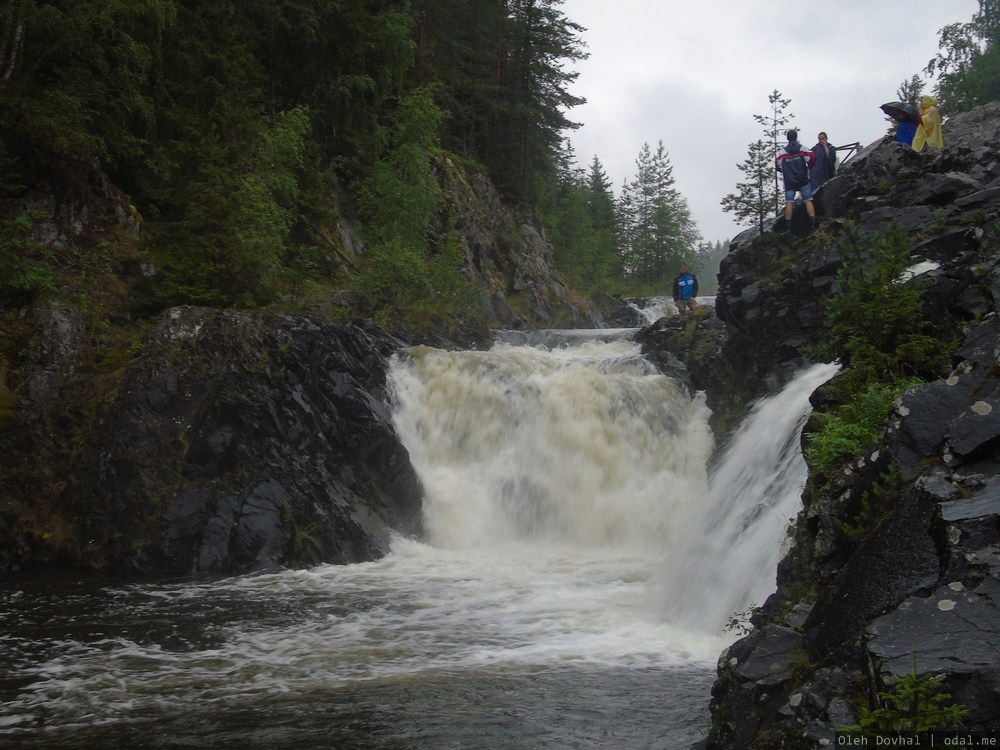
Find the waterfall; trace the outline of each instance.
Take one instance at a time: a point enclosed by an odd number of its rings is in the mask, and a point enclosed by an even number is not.
[[[718,463],[709,468],[714,449],[705,400],[655,370],[626,335],[562,333],[534,338],[532,347],[501,342],[488,352],[448,352],[419,346],[396,357],[390,371],[396,426],[423,484],[427,539],[395,538],[390,554],[379,560],[200,581],[104,582],[0,581],[0,621],[6,622],[0,664],[0,744],[23,747],[158,746],[225,746],[421,748],[482,747],[690,747],[700,736],[718,655],[730,639],[721,629],[729,615],[770,592],[785,523],[796,510],[804,474],[797,448],[810,392],[835,371],[826,365],[807,371],[781,394],[760,403]]]
[[[620,338],[552,347],[499,344],[488,352],[450,352],[418,346],[396,360],[392,369],[397,429],[425,489],[425,523],[429,543],[439,548],[538,556],[554,548],[611,549],[630,555],[656,555],[661,570],[652,579],[652,599],[663,619],[694,633],[719,633],[731,614],[761,601],[772,589],[787,523],[797,512],[807,470],[799,450],[799,434],[810,409],[809,394],[837,371],[834,365],[817,365],[799,376],[781,393],[758,403],[708,475],[713,446],[704,399],[656,371],[631,341]]]
[[[500,344],[487,352],[451,352],[418,346],[394,364],[392,378],[397,406],[395,423],[425,489],[425,524],[431,544],[448,548],[487,549],[523,543],[650,550],[678,541],[684,530],[681,522],[707,487],[706,463],[714,447],[703,397],[691,398],[681,385],[657,372],[640,354],[634,341],[586,341],[570,347],[546,348]]]
[[[775,588],[775,569],[783,553],[787,527],[799,510],[801,494],[807,478],[807,468],[800,451],[800,433],[811,411],[809,398],[813,391],[836,374],[838,365],[818,364],[803,371],[777,395],[758,402],[723,451],[711,474],[709,489],[691,520],[682,544],[670,548],[657,588],[665,618],[698,632],[723,626],[731,616],[761,603]]]
[[[647,325],[652,325],[662,318],[670,318],[678,316],[677,309],[671,297],[661,296],[645,298],[640,305],[635,302],[629,302],[629,306],[638,313]],[[696,303],[703,308],[715,308],[715,298],[713,294],[712,296],[696,296]]]

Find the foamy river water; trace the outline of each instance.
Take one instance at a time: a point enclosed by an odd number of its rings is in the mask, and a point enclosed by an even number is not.
[[[703,399],[657,373],[626,338],[553,346],[499,345],[491,352],[449,352],[419,347],[399,356],[392,369],[396,424],[424,485],[426,539],[398,539],[382,561],[198,581],[124,583],[10,576],[0,583],[0,746],[32,748],[489,748],[670,749],[690,747],[707,729],[709,692],[717,657],[735,636],[723,628],[732,613],[759,602],[772,591],[785,526],[796,511],[805,474],[797,446],[811,391],[834,373],[827,365],[806,372],[782,394],[762,403],[709,477],[714,446]]]

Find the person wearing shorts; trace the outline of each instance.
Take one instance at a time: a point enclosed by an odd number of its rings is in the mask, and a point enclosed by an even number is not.
[[[696,276],[691,273],[687,264],[683,263],[679,266],[679,272],[674,281],[672,293],[674,303],[678,311],[679,320],[682,324],[686,322],[686,314],[689,310],[696,318],[698,314],[698,307],[696,299],[698,292],[698,281]]]
[[[783,176],[786,203],[785,212],[786,222],[791,223],[796,195],[800,194],[812,223],[815,227],[816,220],[812,189],[810,183],[810,171],[816,159],[816,155],[811,151],[804,151],[797,137],[797,131],[789,130],[786,134],[788,142],[783,152],[776,158],[776,166]]]

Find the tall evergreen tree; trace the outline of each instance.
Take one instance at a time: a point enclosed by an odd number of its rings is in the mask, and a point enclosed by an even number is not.
[[[503,0],[487,3],[462,0],[411,0],[416,23],[416,65],[414,73],[419,84],[441,83],[440,104],[450,114],[442,132],[442,145],[486,164],[495,183],[507,194],[518,199],[538,200],[541,186],[555,178],[560,147],[566,131],[578,126],[567,118],[567,112],[584,101],[568,92],[577,75],[565,64],[587,57],[580,36],[584,28],[566,18],[559,8],[564,0]]]
[[[597,224],[611,231],[615,230],[617,222],[617,216],[615,210],[615,200],[612,185],[599,158],[595,155],[592,159],[587,176],[587,181],[590,213]]]
[[[266,70],[265,89],[270,110],[280,111],[302,105],[309,108],[314,124],[314,137],[345,176],[354,177],[370,168],[380,154],[387,137],[386,122],[394,116],[393,108],[408,91],[406,77],[414,66],[413,16],[399,0],[367,0],[352,3],[341,0],[257,0],[244,4],[244,12],[258,31],[254,54]]]
[[[620,212],[624,241],[623,256],[626,275],[643,284],[664,284],[674,269],[681,261],[692,262],[699,235],[685,200],[676,189],[668,154],[661,140],[655,153],[645,142],[636,160],[637,173],[634,180],[624,186],[620,202]]]
[[[897,99],[902,102],[917,106],[925,88],[926,82],[917,74],[913,74],[910,79],[904,80],[899,86],[896,91]]]
[[[569,277],[578,288],[590,290],[618,288],[621,282],[620,263],[617,241],[615,200],[610,183],[599,160],[595,155],[588,170],[570,167],[568,163],[561,163],[555,199],[546,211],[558,269]]]
[[[779,90],[775,89],[769,94],[768,99],[770,110],[767,114],[754,114],[754,119],[763,127],[764,139],[771,149],[771,160],[775,159],[781,152],[786,142],[784,134],[788,129],[793,117],[790,113],[785,112],[791,100],[783,97]],[[783,190],[777,170],[773,171],[773,189],[770,191],[774,215],[779,215],[785,203]]]
[[[748,226],[756,225],[760,232],[764,232],[764,223],[767,218],[775,215],[772,180],[776,172],[772,146],[761,139],[749,146],[747,158],[738,167],[746,179],[738,183],[736,192],[728,194],[720,202],[724,211],[735,214],[737,221]]]
[[[588,279],[593,282],[607,282],[618,281],[622,278],[620,254],[618,250],[619,218],[615,209],[615,199],[611,183],[598,157],[594,155],[590,165],[586,182],[588,215],[592,229],[591,269]]]
[[[909,104],[915,107],[919,107],[919,103],[925,87],[926,83],[919,75],[913,74],[910,78],[902,81],[896,91],[897,100],[901,102]],[[898,128],[899,122],[895,119],[886,115],[887,127],[887,134],[894,134]]]
[[[490,124],[500,122],[500,73],[505,52],[505,39],[508,20],[505,2],[471,3],[466,0],[411,0],[415,19],[416,63],[413,70],[417,85],[440,84],[439,95],[440,104],[449,115],[442,129],[442,146],[485,162],[485,152]]]
[[[79,0],[63,4],[35,0],[14,0],[0,4],[0,141],[18,159],[20,168],[38,173],[67,158],[86,163],[97,157],[107,166],[143,152],[152,111],[147,82],[155,66],[164,30],[174,25],[175,5],[169,0]]]
[[[535,190],[535,177],[554,174],[553,156],[559,148],[564,132],[579,127],[567,118],[567,111],[585,100],[569,93],[569,86],[577,77],[578,73],[566,69],[565,62],[583,59],[587,56],[579,37],[582,27],[568,19],[558,8],[564,0],[505,0],[508,14],[507,34],[499,70],[501,113],[487,134],[487,160],[500,187],[516,197],[529,198]]]
[[[747,179],[738,183],[736,192],[728,194],[720,201],[724,211],[734,213],[740,222],[755,223],[763,232],[765,217],[779,215],[785,204],[783,187],[774,161],[786,143],[784,135],[793,116],[785,112],[790,100],[783,97],[777,89],[768,96],[770,111],[766,114],[754,114],[754,119],[764,128],[764,137],[749,145],[747,158],[738,167]]]

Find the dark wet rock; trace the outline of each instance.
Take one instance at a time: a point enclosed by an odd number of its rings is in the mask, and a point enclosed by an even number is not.
[[[753,682],[762,687],[768,687],[780,685],[792,679],[796,663],[801,660],[803,651],[803,638],[802,634],[790,628],[771,625],[757,632],[738,647],[731,649],[729,653],[729,660],[733,671],[739,679],[748,682]]]
[[[605,326],[615,328],[637,328],[649,323],[639,310],[636,305],[618,296],[614,296],[601,293],[595,296],[592,300],[596,306]]]
[[[989,481],[987,486],[967,499],[957,500],[941,503],[941,509],[942,518],[946,521],[959,521],[990,516],[1000,517],[1000,478]]]
[[[463,168],[447,155],[440,154],[434,157],[434,166],[446,199],[447,209],[439,212],[437,230],[441,236],[453,236],[460,242],[465,258],[464,272],[473,283],[487,290],[486,313],[490,326],[498,328],[572,327],[598,328],[601,324],[599,311],[572,298],[567,287],[554,272],[554,251],[540,216],[526,206],[512,207],[506,204],[485,173]]]
[[[158,573],[203,573],[232,572],[323,561],[343,563],[374,559],[386,553],[392,533],[415,535],[420,531],[420,490],[406,452],[394,434],[385,380],[388,360],[404,344],[372,326],[334,323],[306,318],[178,307],[165,313],[147,336],[143,354],[131,365],[92,449],[90,490],[103,501],[90,521],[95,536],[114,528],[114,538],[102,539],[114,567]]]
[[[867,649],[881,667],[883,672],[899,676],[912,672],[915,664],[919,673],[977,674],[982,679],[1000,679],[1000,609],[990,597],[966,588],[961,581],[936,589],[930,596],[908,598],[891,612],[874,620],[867,628]],[[995,689],[1000,692],[1000,682],[995,682]]]
[[[30,420],[38,418],[61,394],[66,381],[73,374],[84,326],[82,312],[78,309],[52,300],[37,310],[36,334],[30,347],[29,356],[32,365],[26,386],[26,396],[19,405],[24,417]]]
[[[676,318],[663,318],[637,332],[634,339],[641,345],[644,356],[657,366],[660,371],[683,382],[691,391],[705,391],[707,403],[712,412],[711,425],[719,440],[733,428],[746,406],[743,388],[743,376],[738,365],[726,357],[725,350],[729,337],[726,326],[712,311],[704,309],[698,320],[683,324]]]
[[[934,586],[940,574],[940,563],[931,528],[937,509],[937,502],[921,493],[913,493],[890,513],[853,553],[840,573],[826,583],[804,627],[809,636],[811,651],[822,659],[847,657],[869,621],[906,597]],[[878,571],[878,575],[870,575],[871,571]]]

